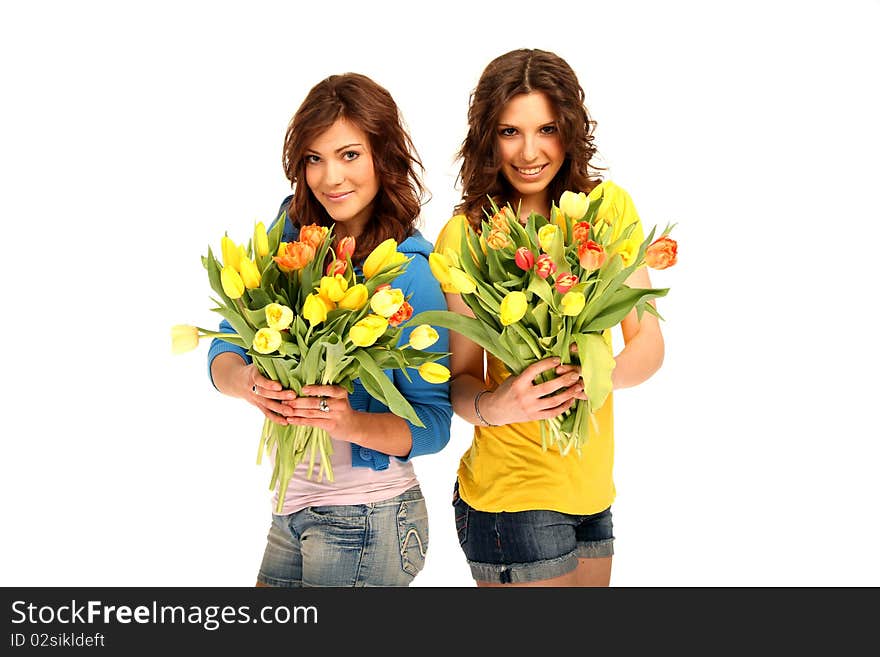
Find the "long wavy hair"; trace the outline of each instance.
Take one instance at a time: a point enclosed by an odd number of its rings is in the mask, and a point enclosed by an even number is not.
[[[411,235],[415,229],[425,190],[420,174],[423,168],[396,104],[389,92],[368,77],[356,72],[327,77],[311,89],[289,123],[284,142],[282,162],[285,173],[294,191],[287,212],[293,224],[301,227],[313,223],[330,227],[334,222],[306,184],[305,165],[305,151],[314,140],[340,118],[350,122],[367,134],[374,167],[379,180],[379,189],[373,204],[373,213],[363,232],[357,239],[353,260],[361,260],[384,239],[393,238],[399,243]]]
[[[471,96],[468,114],[468,133],[457,156],[462,162],[458,178],[462,185],[462,201],[455,209],[456,214],[464,214],[477,231],[484,217],[483,210],[491,196],[499,205],[512,201],[516,192],[501,172],[497,133],[499,117],[507,103],[517,95],[538,92],[545,94],[555,111],[557,126],[565,151],[565,162],[549,185],[550,199],[557,199],[566,190],[590,192],[601,180],[598,171],[604,168],[593,164],[592,160],[597,151],[593,135],[596,124],[590,117],[584,103],[585,94],[574,72],[565,60],[553,53],[536,49],[518,49],[496,57],[484,70]]]

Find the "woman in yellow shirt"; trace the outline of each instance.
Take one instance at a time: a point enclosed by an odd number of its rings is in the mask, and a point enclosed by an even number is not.
[[[504,365],[462,335],[450,331],[453,410],[475,426],[472,444],[461,459],[453,500],[458,538],[478,585],[607,586],[610,581],[613,539],[610,507],[614,498],[612,396],[595,415],[600,428],[585,445],[580,456],[542,450],[538,420],[557,416],[586,394],[574,366],[561,366],[556,358],[539,361],[517,376],[510,376]],[[461,160],[462,201],[436,240],[435,251],[457,250],[467,222],[478,231],[489,195],[500,205],[510,202],[524,221],[532,211],[549,216],[551,204],[566,190],[589,192],[592,198],[604,195],[598,218],[609,212],[624,217],[624,224],[637,223],[633,237],[643,240],[640,221],[628,193],[609,181],[602,182],[591,162],[596,151],[592,133],[595,125],[584,106],[585,94],[570,66],[556,54],[522,48],[495,58],[485,69],[471,97],[468,132],[459,153]],[[634,309],[620,324],[625,346],[615,358],[614,389],[635,386],[650,377],[662,364],[664,345],[657,318],[646,312],[639,321]],[[445,287],[449,309],[467,315],[473,315],[458,294]],[[651,288],[646,268],[639,268],[626,282],[630,287]],[[552,381],[534,384],[536,375],[553,368],[559,376]]]

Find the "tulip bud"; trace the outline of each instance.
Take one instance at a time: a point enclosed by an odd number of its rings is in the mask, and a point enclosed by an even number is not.
[[[557,277],[555,281],[555,289],[561,294],[565,294],[575,285],[579,282],[578,277],[568,272]]]
[[[423,350],[432,345],[439,339],[439,334],[430,324],[422,324],[415,328],[410,335],[410,344],[414,349]]]
[[[353,311],[360,310],[367,302],[369,294],[368,290],[365,285],[359,283],[347,289],[344,295],[338,302],[338,307],[344,309]]]
[[[494,250],[499,250],[504,248],[509,245],[511,241],[507,233],[503,231],[495,229],[492,229],[486,239],[487,245]]]
[[[589,202],[586,194],[582,192],[576,193],[569,191],[564,191],[560,198],[559,207],[560,211],[575,221],[582,219],[588,210]]]
[[[299,235],[299,241],[308,244],[316,251],[320,248],[325,238],[329,231],[328,227],[318,225],[317,223],[301,227]]]
[[[414,311],[412,307],[408,302],[404,301],[401,305],[397,312],[396,312],[390,317],[388,319],[390,325],[396,327],[408,320],[412,317]]]
[[[197,327],[189,325],[176,325],[171,327],[172,349],[172,354],[179,354],[194,350],[198,345],[199,341],[199,332]]]
[[[528,308],[527,299],[525,293],[518,291],[514,291],[507,294],[501,302],[500,311],[500,317],[502,324],[506,326],[519,321],[525,314]]]
[[[341,276],[345,274],[347,268],[347,264],[345,260],[335,259],[328,263],[326,269],[325,274],[330,277],[334,276],[339,275]]]
[[[258,257],[264,257],[269,253],[268,238],[265,226],[262,222],[258,222],[254,229],[253,244],[255,255]]]
[[[472,277],[465,272],[455,267],[450,267],[449,272],[451,284],[459,294],[470,294],[475,292],[476,288],[476,284]]]
[[[550,256],[546,254],[542,254],[538,258],[535,265],[535,271],[540,278],[545,279],[550,275],[556,273],[557,267]]]
[[[348,287],[348,281],[341,275],[336,275],[332,277],[328,276],[322,277],[319,284],[319,292],[322,297],[336,303],[342,299]]]
[[[640,243],[636,239],[628,238],[621,241],[614,251],[621,256],[624,266],[628,266],[632,264],[638,254]]]
[[[585,296],[579,292],[567,292],[562,298],[560,303],[562,314],[568,316],[577,316],[585,306]]]
[[[370,301],[371,309],[377,314],[387,318],[395,314],[404,301],[404,296],[402,290],[386,288],[384,289],[377,289],[374,293]]]
[[[388,322],[386,318],[376,315],[370,314],[352,326],[349,332],[349,337],[355,346],[364,347],[372,346],[383,334],[387,328]]]
[[[306,299],[303,305],[302,314],[309,322],[310,326],[314,326],[326,320],[328,312],[334,309],[333,303],[326,299],[319,294],[310,294]]]
[[[240,251],[238,247],[232,239],[225,235],[221,240],[221,249],[223,264],[226,267],[230,267],[238,272],[239,267]]]
[[[243,295],[245,286],[239,273],[231,266],[227,265],[222,268],[221,273],[221,283],[224,293],[231,299],[238,299]]]
[[[546,253],[548,253],[559,228],[554,224],[546,224],[539,229],[538,234],[538,240],[542,250]]]
[[[247,289],[254,289],[259,287],[261,282],[261,277],[260,272],[255,262],[246,257],[240,260],[240,274],[244,284]]]
[[[339,241],[336,247],[336,252],[337,258],[343,261],[352,256],[355,250],[356,245],[355,238],[351,236],[346,236]]]
[[[573,227],[573,236],[575,241],[580,243],[586,241],[589,237],[590,224],[587,222],[577,222]]]
[[[293,312],[289,307],[276,303],[272,303],[266,306],[265,311],[267,322],[270,328],[280,331],[288,328],[292,322],[293,318]]]
[[[521,270],[528,271],[535,265],[535,256],[529,248],[525,247],[519,247],[515,254],[515,263]]]
[[[677,242],[667,237],[661,237],[653,242],[647,249],[645,253],[645,262],[649,267],[657,270],[661,270],[675,265],[677,261]]]
[[[263,354],[268,354],[277,350],[280,346],[282,342],[282,338],[280,332],[271,328],[261,328],[255,333],[253,341],[253,347],[256,352]]]
[[[427,383],[438,384],[444,383],[450,379],[450,371],[444,366],[435,362],[427,362],[418,367],[418,371],[421,376]]]
[[[579,244],[578,251],[578,256],[581,267],[588,271],[598,269],[604,262],[606,258],[606,254],[604,248],[593,240],[588,240]]]
[[[391,263],[393,254],[396,253],[397,243],[393,238],[389,238],[381,243],[368,255],[363,264],[362,269],[364,276],[369,279],[378,273],[382,268]]]

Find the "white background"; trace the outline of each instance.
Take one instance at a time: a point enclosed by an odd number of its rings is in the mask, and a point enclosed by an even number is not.
[[[226,232],[246,240],[255,219],[270,220],[289,188],[279,163],[286,124],[310,87],[329,73],[365,72],[393,93],[411,130],[434,198],[423,208],[423,232],[433,240],[457,200],[455,152],[464,136],[468,97],[486,63],[518,46],[551,49],[570,61],[586,91],[608,175],[631,193],[647,227],[676,220],[681,263],[654,276],[655,284],[673,288],[658,307],[665,318],[666,362],[643,386],[617,392],[614,586],[880,585],[877,389],[878,350],[873,319],[878,232],[878,86],[880,4],[868,1],[691,3],[507,2],[379,3],[168,2],[6,2],[0,10],[2,85],[0,144],[3,318],[3,420],[0,492],[4,536],[0,569],[1,585],[253,585],[269,522],[269,467],[254,465],[261,418],[254,408],[215,392],[206,378],[206,344],[186,355],[170,355],[169,327],[175,323],[216,324],[200,256]],[[469,427],[457,418],[447,450],[415,461],[432,520],[430,552],[417,586],[473,586],[455,536],[449,500],[457,462],[469,441]]]

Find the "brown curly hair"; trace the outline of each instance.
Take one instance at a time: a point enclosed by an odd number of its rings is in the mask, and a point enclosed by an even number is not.
[[[333,226],[333,220],[305,183],[305,151],[312,142],[339,119],[350,121],[368,136],[374,167],[379,179],[379,189],[373,205],[373,214],[364,231],[357,239],[353,260],[361,260],[385,239],[393,238],[399,243],[411,235],[415,229],[425,191],[420,174],[423,168],[396,104],[389,92],[368,77],[356,72],[329,76],[311,89],[289,123],[285,137],[282,158],[284,171],[294,190],[288,209],[288,215],[294,225],[303,226],[314,223],[324,226]]]
[[[550,198],[557,199],[566,190],[590,192],[602,180],[597,171],[603,168],[593,164],[592,160],[597,151],[593,135],[596,124],[590,117],[584,104],[585,94],[574,72],[565,60],[553,53],[536,49],[518,49],[496,57],[484,70],[471,96],[468,114],[468,133],[456,157],[462,161],[458,179],[462,184],[462,201],[455,209],[456,214],[464,214],[477,231],[484,217],[483,210],[491,196],[499,205],[512,201],[515,191],[500,171],[501,167],[496,131],[500,114],[507,103],[515,96],[534,92],[544,92],[557,114],[557,126],[565,151],[565,161],[549,186]]]

